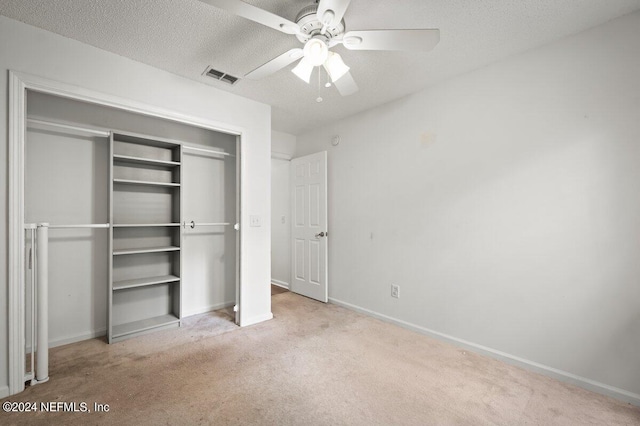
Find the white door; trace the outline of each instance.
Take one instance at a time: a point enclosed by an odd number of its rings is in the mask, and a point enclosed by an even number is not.
[[[323,151],[318,153],[291,160],[291,196],[292,250],[291,291],[324,302],[328,301],[328,282],[327,209],[327,152]]]
[[[236,222],[237,202],[236,158],[194,151],[185,148],[183,152],[182,169],[183,176],[182,193],[184,198],[182,203],[183,209],[182,271],[183,317],[219,309],[228,308],[228,314],[234,318],[233,307],[237,302],[237,241],[238,233],[233,226]]]

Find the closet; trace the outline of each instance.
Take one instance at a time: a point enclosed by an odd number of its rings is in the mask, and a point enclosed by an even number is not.
[[[190,315],[213,311],[235,322],[234,306],[238,305],[238,229],[239,205],[238,140],[236,136],[121,110],[34,92],[27,92],[27,111],[25,194],[25,223],[49,223],[49,342],[51,347],[106,334],[109,343],[155,331],[180,326],[181,320]],[[27,301],[31,296],[32,283],[27,279]],[[27,257],[32,246],[27,232]],[[31,328],[27,317],[27,332]]]

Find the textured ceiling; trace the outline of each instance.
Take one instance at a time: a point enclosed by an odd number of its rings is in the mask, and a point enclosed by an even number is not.
[[[294,134],[390,101],[450,77],[478,68],[506,57],[597,25],[640,8],[640,0],[354,0],[345,14],[346,29],[440,28],[442,42],[430,53],[349,51],[338,45],[333,49],[343,56],[360,88],[359,93],[343,98],[332,88],[322,88],[323,103],[316,103],[317,84],[307,85],[289,72],[292,65],[260,81],[241,80],[233,87],[201,75],[208,65],[236,76],[243,76],[258,66],[291,48],[301,46],[296,38],[229,14],[197,0],[0,0],[0,14],[236,94],[272,105],[274,129]],[[314,0],[247,0],[246,2],[292,20],[303,6],[312,4]]]

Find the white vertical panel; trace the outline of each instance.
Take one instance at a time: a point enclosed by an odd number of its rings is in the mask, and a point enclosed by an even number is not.
[[[309,175],[310,177],[318,175],[320,172],[320,161],[311,161],[309,164]]]
[[[320,184],[309,184],[309,226],[314,227],[319,227],[320,225],[319,221],[320,221]]]
[[[305,239],[295,239],[295,246],[294,254],[295,258],[294,261],[295,271],[295,275],[294,275],[296,279],[305,280]]]
[[[305,189],[304,185],[300,185],[295,188],[293,207],[294,205],[295,221],[295,225],[301,227],[305,225],[305,199],[304,195]]]
[[[321,285],[320,268],[320,253],[321,249],[319,240],[309,240],[309,282],[316,285]]]
[[[298,164],[300,165],[296,165],[295,171],[296,169],[295,175],[297,178],[301,178],[305,176],[305,164]]]

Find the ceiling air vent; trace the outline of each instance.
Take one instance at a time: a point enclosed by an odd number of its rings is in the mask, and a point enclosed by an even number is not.
[[[239,78],[209,67],[208,66],[204,73],[204,75],[229,84],[234,85],[239,79]]]

